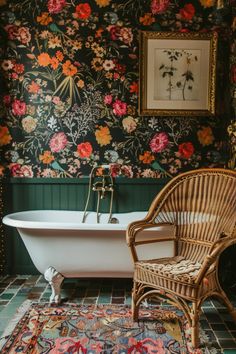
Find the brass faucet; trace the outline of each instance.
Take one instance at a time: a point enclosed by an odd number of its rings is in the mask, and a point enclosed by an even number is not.
[[[112,175],[111,177],[110,166],[108,165],[98,165],[100,166],[95,166],[92,170],[90,174],[89,183],[89,188],[87,200],[82,221],[84,223],[86,218],[88,205],[91,193],[91,190],[96,192],[98,193],[97,200],[97,206],[96,210],[97,218],[97,223],[99,223],[99,217],[100,201],[104,199],[105,199],[106,195],[110,193],[110,199],[109,216],[108,223],[112,222],[112,211],[113,203],[114,185]],[[102,175],[100,176],[96,176],[96,172],[98,169],[102,169]],[[94,177],[100,178],[101,179],[95,182],[94,181]]]

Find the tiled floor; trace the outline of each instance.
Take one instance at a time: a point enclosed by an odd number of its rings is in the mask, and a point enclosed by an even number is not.
[[[131,293],[132,283],[131,279],[65,279],[62,288],[62,300],[77,303],[89,304],[93,303],[118,304],[131,304]],[[30,299],[34,301],[43,301],[47,302],[51,293],[50,287],[42,276],[34,276],[20,275],[22,276],[0,277],[0,338],[5,328],[17,309],[26,299]],[[226,309],[214,299],[210,299],[203,304],[201,320],[201,324],[210,338],[212,345],[218,349],[217,353],[232,354],[236,354],[236,325],[232,320]],[[232,295],[231,298],[236,307],[236,295]]]

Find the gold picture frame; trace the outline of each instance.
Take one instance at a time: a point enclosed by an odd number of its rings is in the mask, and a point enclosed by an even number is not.
[[[140,31],[140,62],[139,95],[139,114],[142,116],[192,116],[215,115],[216,68],[217,44],[217,33],[213,32],[206,33],[186,32],[188,33],[174,32],[160,32]]]

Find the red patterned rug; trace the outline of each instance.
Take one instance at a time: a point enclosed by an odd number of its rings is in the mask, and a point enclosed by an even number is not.
[[[15,327],[5,338],[5,343],[2,342],[1,354],[69,354],[78,353],[95,354],[99,353],[110,354],[141,354],[145,353],[168,354],[211,353],[205,349],[194,351],[191,348],[189,332],[180,313],[166,308],[156,306],[154,307],[140,309],[140,320],[136,323],[132,321],[131,310],[129,306],[121,305],[84,305],[68,304],[60,306],[54,306],[47,304],[40,304],[36,303],[30,305],[23,316],[22,315]]]

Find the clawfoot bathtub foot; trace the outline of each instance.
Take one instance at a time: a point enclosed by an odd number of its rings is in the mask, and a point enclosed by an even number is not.
[[[50,303],[60,303],[61,298],[60,293],[62,281],[64,280],[64,276],[55,269],[56,268],[50,267],[44,272],[44,276],[45,278],[49,283],[51,287],[52,293],[50,297]]]

